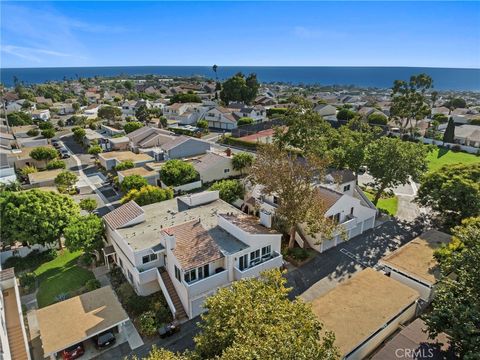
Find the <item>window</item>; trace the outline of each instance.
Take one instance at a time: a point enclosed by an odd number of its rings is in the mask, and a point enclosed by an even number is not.
[[[245,254],[239,258],[239,269],[242,271],[246,268],[248,267],[248,254]]]
[[[133,283],[133,277],[130,271],[128,269],[127,272],[129,281]]]
[[[196,269],[192,269],[192,270],[187,271],[184,276],[185,282],[189,283],[195,281],[197,278],[196,273]]]
[[[142,263],[145,264],[149,262],[157,260],[157,254],[153,253],[155,254],[150,254],[142,257]]]
[[[275,196],[273,196],[273,203],[278,205],[279,203],[279,198]]]
[[[226,168],[228,169],[224,169],[224,173],[229,173],[230,171],[230,169]]]
[[[351,207],[350,214],[351,215],[353,216],[354,212],[354,207]]]
[[[178,266],[174,266],[175,276],[176,279],[180,282],[181,282],[181,271],[176,267]]]
[[[207,264],[203,266],[198,268],[198,278],[200,279],[207,278],[209,275],[209,264]]]
[[[258,259],[260,256],[260,249],[257,250],[250,253],[250,261],[252,261]]]
[[[121,258],[119,258],[120,265],[123,270],[123,262]]]
[[[338,214],[335,214],[333,218],[336,223],[339,223],[340,221],[340,213],[336,213]]]
[[[268,255],[270,255],[271,251],[271,246],[269,245],[267,246],[262,248],[262,257]]]
[[[345,192],[350,190],[350,184],[347,184],[349,185],[345,185],[343,188],[344,193]]]

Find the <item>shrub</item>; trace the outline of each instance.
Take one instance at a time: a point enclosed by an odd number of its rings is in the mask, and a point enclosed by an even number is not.
[[[131,176],[126,176],[123,180],[121,184],[121,190],[125,193],[127,193],[133,189],[139,190],[143,187],[148,185],[148,183],[146,179],[139,175],[129,175]]]
[[[64,121],[60,119],[59,121],[58,119],[57,125],[60,127],[64,127],[65,126],[65,122]]]
[[[86,131],[82,128],[75,128],[75,130],[73,130],[73,134],[74,138],[77,142],[81,143],[86,134]]]
[[[91,198],[87,198],[80,200],[80,201],[79,205],[81,209],[87,211],[87,212],[91,212],[95,210],[97,206],[97,202],[95,199]]]
[[[91,254],[86,253],[82,255],[79,260],[80,264],[86,267],[88,267],[92,265],[95,259],[95,256]]]
[[[474,118],[476,119],[472,119],[470,122],[471,125],[480,125],[480,118]]]
[[[125,305],[127,311],[135,316],[137,316],[149,310],[150,306],[150,301],[149,297],[141,296],[134,294],[134,295],[128,298]]]
[[[171,131],[176,134],[181,135],[195,136],[199,136],[196,134],[200,134],[199,132],[195,132],[187,129],[175,127],[169,127],[168,130]]]
[[[139,328],[140,332],[144,335],[148,336],[152,336],[156,334],[157,326],[155,315],[156,314],[152,311],[146,311],[140,315],[138,320]]]
[[[53,160],[49,162],[48,162],[46,166],[47,170],[60,169],[65,169],[66,167],[65,161],[57,159],[59,160]]]
[[[369,124],[382,125],[386,125],[388,121],[387,117],[385,115],[378,113],[373,113],[368,116],[368,122]]]
[[[269,118],[273,117],[277,117],[282,116],[286,114],[288,110],[287,108],[271,108],[266,110],[266,113]]]
[[[211,186],[209,190],[218,190],[220,198],[225,201],[229,203],[233,203],[237,198],[243,198],[244,191],[242,185],[239,181],[235,180],[222,180],[216,182]]]
[[[112,285],[113,288],[116,289],[123,283],[125,282],[125,278],[120,267],[115,267],[110,271],[109,276],[110,274],[110,281]]]
[[[136,130],[144,126],[143,123],[134,121],[130,122],[127,122],[124,127],[124,130],[127,134]]]
[[[229,136],[231,137],[226,137],[223,141],[224,144],[230,145],[247,149],[255,150],[259,147],[259,143],[246,141],[236,138]]]
[[[461,150],[461,146],[459,145],[453,145],[451,148],[452,151],[455,152],[460,152]]]
[[[34,166],[26,166],[20,170],[20,174],[25,177],[29,175],[27,174],[30,174],[38,172],[38,169]]]
[[[33,291],[35,287],[36,277],[34,273],[32,272],[27,272],[19,275],[19,278],[20,286],[24,288],[25,293],[29,293]]]
[[[42,130],[53,129],[54,127],[52,123],[46,121],[44,122],[40,122],[38,126],[40,130]]]
[[[253,118],[249,117],[241,117],[237,122],[237,126],[248,125],[253,123],[254,122]]]
[[[337,120],[343,120],[347,121],[352,119],[354,118],[356,114],[355,112],[351,110],[346,108],[343,108],[339,110],[336,116]]]
[[[121,171],[133,168],[134,167],[134,163],[132,161],[128,160],[126,161],[124,161],[115,166],[114,170],[115,169],[117,171]]]
[[[140,190],[134,189],[130,190],[122,199],[122,203],[125,203],[129,201],[134,200],[138,205],[142,206],[163,201],[173,198],[174,193],[171,188],[163,189],[156,186],[149,185],[143,186]]]
[[[196,123],[196,125],[197,127],[203,129],[208,129],[208,121],[204,120],[201,120]]]
[[[188,163],[181,160],[167,160],[163,166],[160,171],[160,177],[164,184],[168,186],[178,186],[190,183],[199,179],[199,175],[191,163]]]
[[[308,259],[309,255],[308,251],[306,249],[300,248],[293,248],[287,250],[287,255],[291,257],[295,260],[299,261],[303,261],[307,259]]]
[[[93,145],[89,147],[88,152],[90,155],[94,155],[95,156],[101,153],[102,153],[103,149],[102,148],[100,145]]]
[[[96,279],[91,279],[86,282],[85,287],[87,291],[92,291],[101,287],[101,286],[100,282]]]
[[[131,285],[126,281],[125,277],[123,277],[122,282],[116,289],[117,294],[121,303],[125,305],[129,302],[130,298],[136,295]]]
[[[34,137],[39,135],[39,130],[37,129],[30,129],[27,133],[28,136],[30,137]]]
[[[55,135],[55,129],[51,128],[47,129],[45,129],[41,131],[42,136],[47,139],[53,138]]]

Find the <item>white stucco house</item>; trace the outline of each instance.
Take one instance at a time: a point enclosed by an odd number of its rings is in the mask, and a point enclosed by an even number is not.
[[[106,227],[108,245],[104,250],[106,260],[119,266],[138,294],[146,296],[157,291],[162,291],[173,314],[178,319],[193,318],[204,311],[202,305],[206,297],[237,280],[258,276],[262,270],[281,267],[283,259],[280,252],[281,234],[265,226],[256,218],[243,213],[231,205],[219,199],[219,191],[207,191],[141,207],[132,201],[119,207],[103,217]]]
[[[317,189],[316,196],[320,197],[327,210],[325,216],[335,221],[338,225],[339,229],[332,238],[326,239],[322,238],[322,234],[309,235],[305,229],[305,225],[299,223],[296,241],[302,247],[308,246],[319,252],[323,252],[338,245],[343,241],[347,241],[357,236],[374,227],[377,210],[364,196],[359,188],[355,185],[355,181],[349,177],[345,173],[343,178],[338,176],[336,181],[332,183],[328,181],[328,175],[323,183],[314,185]],[[272,223],[275,212],[278,206],[280,199],[273,195],[269,194],[263,194],[261,185],[257,185],[250,189],[247,193],[245,205],[249,213],[257,213],[262,217],[269,218],[268,223]]]

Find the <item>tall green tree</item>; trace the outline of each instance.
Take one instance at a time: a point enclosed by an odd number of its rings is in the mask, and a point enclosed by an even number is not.
[[[433,338],[443,332],[447,334],[451,344],[459,358],[469,360],[477,359],[480,352],[480,272],[478,268],[480,261],[480,217],[465,219],[461,226],[454,228],[453,233],[453,241],[463,244],[454,251],[451,251],[448,256],[442,256],[437,252],[436,256],[439,261],[442,278],[437,285],[431,311],[426,313],[424,317],[429,331],[429,335]]]
[[[66,170],[58,174],[54,181],[57,186],[59,190],[69,190],[75,185],[78,180],[78,176],[74,173],[70,171]]]
[[[335,224],[325,217],[326,207],[317,190],[312,184],[324,175],[327,162],[313,155],[308,155],[304,159],[291,154],[275,145],[265,145],[260,149],[249,171],[249,177],[253,183],[261,186],[261,192],[265,195],[275,196],[279,199],[275,214],[280,220],[290,237],[289,248],[293,248],[295,241],[296,225],[305,224],[307,232],[311,235],[322,233],[322,238],[317,241],[330,238],[335,228]]]
[[[237,180],[221,180],[216,182],[211,186],[209,190],[218,190],[220,198],[225,201],[229,203],[233,203],[236,199],[243,199],[244,191],[243,185]]]
[[[137,119],[137,120],[145,123],[149,121],[151,118],[151,114],[145,104],[142,104],[137,108],[135,112],[135,116]]]
[[[232,165],[234,169],[235,170],[240,171],[241,175],[247,169],[251,166],[254,160],[254,156],[252,154],[244,152],[240,152],[242,153],[237,153],[232,156]]]
[[[286,281],[278,270],[272,270],[262,273],[261,277],[235,282],[229,287],[220,289],[215,295],[207,298],[204,305],[207,310],[202,316],[203,321],[199,323],[200,332],[195,338],[195,354],[205,359],[240,360],[269,359],[316,359],[320,360],[339,359],[338,349],[334,345],[334,335],[329,332],[322,338],[320,334],[323,325],[318,321],[308,305],[299,299],[292,301],[288,299],[289,289],[285,287]]]
[[[367,147],[370,143],[380,136],[381,130],[377,127],[373,127],[366,124],[360,119],[353,119],[345,126],[341,126],[336,132],[335,136],[330,136],[328,155],[329,153],[334,168],[341,169],[348,169],[354,172],[357,178],[360,168],[365,164],[365,160]]]
[[[458,225],[462,219],[475,216],[480,216],[480,164],[460,164],[446,165],[435,171],[428,173],[422,178],[416,201],[421,205],[429,207],[436,212],[442,221],[448,226]]]
[[[173,159],[165,162],[160,171],[160,178],[163,183],[168,186],[178,186],[182,185],[196,181],[199,177],[198,173],[195,169],[192,164],[179,160]]]
[[[250,74],[246,79],[243,73],[239,72],[232,77],[226,80],[222,85],[222,89],[220,95],[221,100],[227,104],[233,101],[242,102],[249,104],[255,99],[258,93],[259,85],[255,74]]]
[[[428,168],[427,156],[431,149],[430,147],[419,143],[405,141],[395,138],[383,137],[367,145],[365,163],[368,167],[368,171],[374,179],[374,188],[376,192],[373,202],[376,205],[385,189],[407,184],[410,180],[419,181],[420,177]]]
[[[84,216],[74,216],[64,230],[65,245],[69,250],[74,251],[82,250],[87,253],[91,254],[101,249],[104,246],[103,237],[104,230],[102,221],[98,216],[91,214]]]
[[[282,127],[278,127],[275,132],[274,139],[274,143],[283,148],[290,147],[302,150],[305,153],[311,153],[323,156],[327,152],[331,138],[334,134],[334,130],[329,123],[324,120],[317,112],[303,104],[298,107],[288,112],[284,118],[286,128]]]
[[[139,175],[129,175],[131,176],[126,176],[123,180],[121,184],[121,188],[124,193],[126,194],[133,189],[139,190],[143,187],[148,185],[148,183],[146,179]]]
[[[102,106],[98,111],[98,117],[109,121],[113,121],[122,115],[121,109],[117,107],[106,105],[107,106]]]
[[[35,189],[31,190],[16,192],[11,192],[7,191],[0,193],[0,216],[1,222],[0,231],[2,242],[9,244],[13,244],[18,241],[33,244],[51,244],[58,241],[61,247],[60,238],[64,229],[69,223],[71,218],[79,214],[79,207],[70,196],[66,196],[49,191],[43,191]]]
[[[455,131],[455,125],[454,121],[452,117],[450,117],[448,121],[448,123],[443,136],[443,142],[446,143],[454,143]]]
[[[47,147],[37,147],[30,152],[30,157],[35,160],[40,161],[44,161],[46,166],[48,161],[56,159],[58,155],[57,151],[53,148]]]
[[[392,100],[390,110],[390,115],[398,124],[402,131],[409,131],[411,136],[413,136],[416,126],[418,120],[422,119],[430,113],[430,108],[427,102],[426,95],[426,91],[433,87],[433,81],[431,77],[425,74],[421,74],[417,75],[413,75],[408,82],[400,80],[395,80],[392,89]]]

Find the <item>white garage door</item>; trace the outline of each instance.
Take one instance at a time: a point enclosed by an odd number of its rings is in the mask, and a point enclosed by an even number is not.
[[[364,221],[364,227],[363,231],[365,231],[374,227],[374,225],[375,217],[372,217]]]
[[[361,234],[362,227],[362,223],[358,223],[360,224],[356,224],[358,225],[350,231],[350,238],[352,238]]]
[[[192,316],[193,317],[195,317],[199,315],[204,311],[203,306],[204,300],[205,302],[206,297],[201,297],[201,298],[194,300],[191,302]]]

